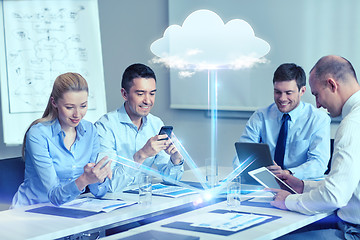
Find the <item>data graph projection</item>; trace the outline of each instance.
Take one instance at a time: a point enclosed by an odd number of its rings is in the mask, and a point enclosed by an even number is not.
[[[88,80],[90,89],[98,87],[92,81],[99,80],[99,74],[93,71],[102,66],[102,62],[96,62],[98,58],[91,58],[94,46],[101,46],[96,42],[100,37],[94,39],[94,32],[99,31],[98,26],[92,24],[93,10],[88,6],[89,1],[21,1],[21,6],[15,1],[4,1],[4,20],[6,55],[7,63],[9,109],[10,113],[40,112],[44,110],[54,81],[57,76],[65,72],[79,72]],[[91,109],[96,109],[94,92],[91,92],[89,102],[95,102],[89,105]]]

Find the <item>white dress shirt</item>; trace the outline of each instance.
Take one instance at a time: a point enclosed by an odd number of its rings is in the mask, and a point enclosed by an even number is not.
[[[304,181],[304,194],[299,194],[289,195],[285,201],[286,207],[291,210],[300,212],[306,214],[314,214],[322,212],[333,211],[338,209],[337,214],[343,220],[355,224],[360,224],[360,90],[349,98],[344,105],[342,111],[342,115],[343,119],[339,125],[338,129],[335,136],[334,149],[330,174],[322,181]]]

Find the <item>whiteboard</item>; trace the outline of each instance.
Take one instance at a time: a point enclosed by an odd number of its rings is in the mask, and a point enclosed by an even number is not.
[[[309,71],[320,57],[331,54],[340,55],[350,60],[358,73],[360,69],[360,16],[357,12],[360,8],[360,1],[356,0],[343,1],[331,0],[305,0],[301,1],[295,0],[279,0],[275,1],[263,0],[244,1],[232,0],[169,0],[169,25],[177,24],[181,26],[185,19],[193,12],[200,9],[207,9],[216,13],[220,16],[225,24],[233,19],[243,19],[252,26],[256,36],[268,42],[271,48],[270,52],[265,56],[269,62],[265,64],[259,64],[250,69],[236,70],[219,69],[217,73],[218,77],[218,109],[230,111],[253,111],[261,107],[267,106],[273,102],[273,74],[277,67],[283,63],[293,63],[302,66],[308,77]],[[179,76],[179,70],[170,69],[170,82],[171,108],[180,109],[208,109],[208,75],[206,71],[196,73],[191,77],[183,78]],[[301,100],[315,105],[315,100],[311,93],[308,83],[307,90]]]
[[[89,108],[85,119],[93,122],[106,112],[105,90],[101,46],[98,9],[97,0],[20,0],[16,1],[10,0],[2,0],[1,4],[0,29],[0,61],[1,99],[1,104],[3,125],[4,143],[12,145],[21,144],[25,132],[31,122],[42,116],[51,92],[53,83],[57,76],[66,72],[78,72],[87,80],[89,87]]]

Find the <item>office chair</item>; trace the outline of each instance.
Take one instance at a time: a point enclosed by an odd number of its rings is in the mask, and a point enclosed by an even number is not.
[[[24,181],[25,163],[21,157],[17,157],[13,158],[5,159],[0,160],[0,203],[3,207],[10,206],[14,195],[18,189],[19,185]]]

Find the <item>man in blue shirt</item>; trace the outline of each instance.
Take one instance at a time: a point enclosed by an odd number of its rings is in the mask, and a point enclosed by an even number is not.
[[[307,103],[300,101],[301,97],[305,92],[306,88],[306,78],[304,70],[299,66],[292,63],[286,63],[279,66],[275,72],[273,78],[274,92],[274,103],[267,107],[258,110],[251,116],[239,141],[242,142],[250,142],[265,143],[269,145],[273,159],[275,159],[276,147],[280,133],[280,129],[283,123],[283,115],[287,113],[289,116],[284,151],[281,157],[282,167],[277,164],[267,167],[276,174],[284,173],[291,174],[301,179],[308,179],[322,177],[327,168],[327,166],[330,156],[330,117],[324,112]],[[239,159],[235,156],[234,163],[234,167],[239,166]]]
[[[148,66],[141,64],[133,64],[127,68],[123,74],[121,93],[125,101],[124,105],[118,109],[108,113],[101,117],[95,124],[98,131],[101,147],[101,151],[109,155],[116,155],[146,166],[151,167],[154,163],[160,173],[179,181],[183,173],[183,158],[170,139],[163,140],[167,135],[158,135],[160,129],[164,124],[161,119],[151,114],[150,111],[155,102],[156,84],[156,78],[154,73]],[[113,177],[110,183],[110,192],[120,191],[127,186],[136,182],[137,177],[140,171],[125,166],[118,162],[112,161]]]

